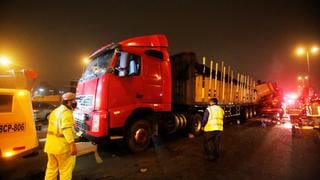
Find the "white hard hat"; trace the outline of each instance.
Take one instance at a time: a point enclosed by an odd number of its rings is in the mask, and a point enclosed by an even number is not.
[[[71,92],[68,92],[64,94],[63,93],[62,98],[64,100],[71,100],[75,99],[75,94]]]

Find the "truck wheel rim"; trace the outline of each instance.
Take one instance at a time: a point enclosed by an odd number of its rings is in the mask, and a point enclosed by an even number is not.
[[[201,128],[201,123],[200,125],[199,121],[195,121],[193,125],[194,125],[194,129],[197,131],[199,131]]]
[[[135,133],[134,137],[137,144],[145,144],[147,140],[148,135],[147,131],[143,128],[139,128],[141,129],[138,129]]]

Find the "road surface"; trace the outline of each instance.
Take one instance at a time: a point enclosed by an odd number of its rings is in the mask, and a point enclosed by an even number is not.
[[[104,162],[100,164],[96,164],[93,154],[85,155],[77,158],[77,163],[74,172],[74,179],[188,179],[299,179],[320,179],[320,134],[318,130],[302,130],[297,136],[293,137],[291,133],[291,128],[287,128],[283,125],[278,125],[270,124],[265,127],[261,126],[260,120],[252,119],[241,125],[234,125],[226,124],[222,142],[222,157],[216,162],[206,161],[203,150],[203,136],[193,138],[185,133],[179,133],[166,137],[154,137],[149,149],[145,152],[137,154],[133,154],[129,153],[121,142],[115,142],[99,147],[99,153]],[[45,127],[38,133],[42,142],[38,149],[38,155],[30,158],[7,163],[1,167],[1,173],[2,179],[43,179],[47,158],[43,152],[43,144]]]

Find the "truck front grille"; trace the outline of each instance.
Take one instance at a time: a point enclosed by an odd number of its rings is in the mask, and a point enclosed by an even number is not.
[[[94,97],[93,95],[78,95],[76,99],[77,99],[77,103],[79,108],[89,108],[93,107],[93,103]]]
[[[90,130],[90,126],[86,124],[83,122],[77,120],[75,121],[76,127],[80,130]]]

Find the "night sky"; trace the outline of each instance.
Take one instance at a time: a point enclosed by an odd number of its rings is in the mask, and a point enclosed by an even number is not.
[[[277,1],[257,0],[253,1],[211,0],[206,1],[176,0],[148,0],[142,1],[126,0],[108,0],[101,1],[93,0],[84,1],[76,0],[54,1],[0,0],[0,55],[7,55],[15,62],[16,66],[29,67],[39,72],[39,82],[45,82],[55,86],[66,86],[70,80],[78,79],[82,72],[82,58],[88,56],[103,45],[135,36],[154,34],[166,34],[169,42],[169,52],[173,54],[181,52],[195,52],[200,60],[202,56],[219,61],[223,60],[237,72],[250,75],[257,80],[276,81],[283,90],[292,91],[296,86],[297,75],[304,75],[307,71],[306,57],[297,57],[294,53],[294,49],[299,45],[306,45],[319,44],[320,40],[320,4],[313,0],[296,1],[292,0]],[[312,83],[320,90],[320,54],[310,57]]]

